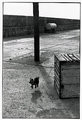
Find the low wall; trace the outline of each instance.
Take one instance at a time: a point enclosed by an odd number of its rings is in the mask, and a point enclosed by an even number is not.
[[[3,37],[19,36],[23,36],[33,34],[34,30],[33,23],[33,17],[31,16],[19,16],[7,15],[3,15]],[[45,33],[45,25],[50,22],[56,23],[57,24],[57,28],[56,31],[62,31],[67,30],[80,29],[80,20],[66,19],[54,18],[40,17],[39,20],[39,29],[40,33]]]

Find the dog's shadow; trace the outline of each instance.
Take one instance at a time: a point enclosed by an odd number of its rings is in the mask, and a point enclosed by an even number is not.
[[[36,92],[35,90],[32,94],[32,96],[31,101],[35,103],[37,103],[37,99],[41,97],[42,93],[38,90]]]

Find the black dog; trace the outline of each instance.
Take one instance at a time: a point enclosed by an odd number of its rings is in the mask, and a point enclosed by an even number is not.
[[[35,88],[39,86],[39,77],[37,77],[33,79],[31,78],[30,77],[30,82],[28,82],[32,85],[31,86],[33,90],[33,85],[35,85]]]

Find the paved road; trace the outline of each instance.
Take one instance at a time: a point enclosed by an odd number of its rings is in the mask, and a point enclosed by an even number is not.
[[[55,54],[64,53],[79,53],[79,43],[80,35],[79,30],[71,30],[73,31],[64,32],[57,34],[45,35],[41,35],[40,38],[40,63],[38,64],[37,65],[34,61],[34,49],[33,45],[34,39],[33,37],[29,38],[25,38],[17,39],[10,41],[4,41],[3,44],[3,118],[51,118],[55,118],[53,119],[60,118],[79,118],[79,98],[75,99],[66,99],[62,100],[58,98],[58,96],[54,87],[54,77],[53,79],[54,71],[54,59],[53,55]],[[30,77],[35,78],[33,77],[40,76],[40,83],[38,88],[36,89],[31,89],[29,82]]]

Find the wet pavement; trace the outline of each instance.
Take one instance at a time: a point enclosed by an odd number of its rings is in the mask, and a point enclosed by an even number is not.
[[[79,119],[80,115],[79,110],[79,98],[63,99],[59,99],[54,86],[54,54],[65,53],[79,53],[79,49],[80,31],[78,30],[73,30],[60,33],[56,34],[42,35],[40,37],[40,62],[35,64],[34,59],[34,39],[33,37],[29,38],[25,38],[17,39],[10,41],[4,41],[3,44],[3,79],[2,86],[3,84],[2,99],[2,109],[3,107],[2,114],[3,118],[38,118],[51,118],[58,119],[56,118],[63,119],[75,118]],[[39,87],[35,89],[31,89],[29,82],[30,78],[34,78],[36,77],[38,76],[40,77],[39,82],[40,80]]]

